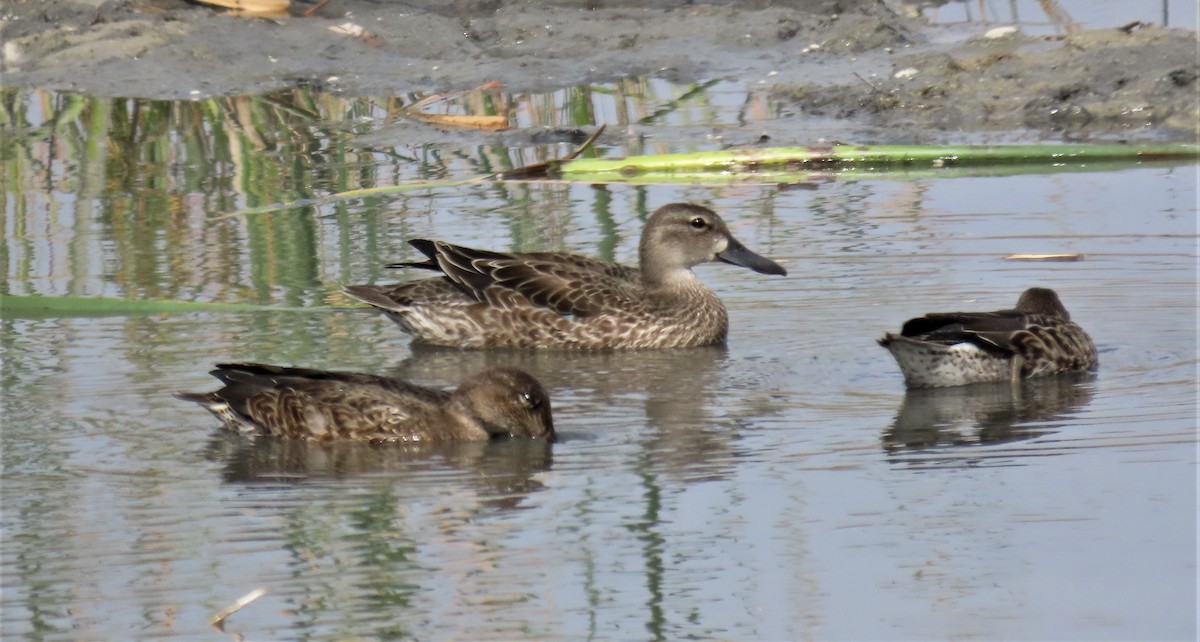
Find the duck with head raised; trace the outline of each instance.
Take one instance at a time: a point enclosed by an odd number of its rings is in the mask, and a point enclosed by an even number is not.
[[[946,387],[981,382],[1010,380],[1016,382],[1022,379],[1068,372],[1091,371],[1098,367],[1097,350],[1090,336],[1073,321],[1054,290],[1034,287],[1024,291],[1014,309],[989,312],[930,313],[907,321],[899,334],[888,333],[877,342],[890,351],[902,370],[907,386],[915,388]]]
[[[343,289],[346,294],[378,308],[418,340],[435,345],[468,348],[514,347],[519,348],[616,349],[688,347],[724,343],[728,329],[728,313],[719,298],[702,284],[691,268],[704,262],[721,261],[766,274],[787,275],[784,267],[751,251],[732,236],[723,220],[714,211],[698,205],[678,203],[660,207],[646,222],[639,245],[638,269],[579,255],[549,252],[515,253],[489,252],[419,238],[409,242],[428,257],[428,261],[396,264],[389,267],[415,267],[442,272],[443,277],[393,285],[351,285]]]
[[[427,388],[400,380],[366,374],[245,363],[241,364],[219,364],[211,373],[226,385],[211,393],[175,393],[176,398],[199,403],[221,420],[225,428],[239,432],[318,441],[355,440],[377,443],[384,442],[419,443],[458,441],[481,441],[500,436],[555,438],[548,393],[536,379],[524,371],[511,368],[488,368],[463,381],[453,393]]]

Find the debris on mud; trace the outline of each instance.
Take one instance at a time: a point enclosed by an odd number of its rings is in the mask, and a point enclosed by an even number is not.
[[[543,92],[637,75],[681,83],[720,79],[742,82],[796,105],[794,113],[737,136],[749,140],[765,135],[778,144],[805,144],[816,139],[885,143],[1106,139],[1195,140],[1200,131],[1196,32],[1131,23],[1124,28],[1073,32],[1061,37],[1030,37],[1011,27],[999,27],[953,43],[933,42],[927,25],[880,0],[651,1],[603,0],[532,3],[509,0],[330,0],[320,5],[293,2],[290,19],[245,19],[187,0],[12,0],[0,16],[4,44],[0,64],[6,88],[37,88],[126,97],[181,99],[218,95],[257,94],[300,85],[348,96],[391,96],[463,89],[499,79],[510,92]],[[372,37],[348,39],[337,26],[350,23]]]

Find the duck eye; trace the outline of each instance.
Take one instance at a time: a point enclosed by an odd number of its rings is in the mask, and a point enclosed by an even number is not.
[[[707,222],[701,217],[696,217],[690,221],[690,225],[695,229],[703,229],[707,226]]]
[[[540,405],[540,401],[530,391],[524,391],[520,393],[519,397],[523,405],[529,408],[536,408]]]

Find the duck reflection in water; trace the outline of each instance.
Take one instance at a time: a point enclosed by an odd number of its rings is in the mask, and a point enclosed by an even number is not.
[[[907,390],[902,404],[890,428],[883,433],[882,446],[890,454],[927,451],[940,452],[948,457],[971,458],[982,455],[978,449],[955,453],[952,448],[1009,443],[1051,434],[1080,412],[1090,401],[1094,391],[1093,373],[1071,373],[1038,381],[981,383],[949,388],[913,388]]]
[[[222,464],[222,477],[227,482],[236,484],[269,482],[286,484],[362,477],[395,478],[411,492],[434,497],[445,490],[445,472],[460,474],[485,504],[500,508],[515,508],[529,495],[545,488],[541,475],[552,468],[552,443],[541,439],[505,439],[485,441],[374,445],[355,441],[321,442],[255,438],[220,430],[211,437],[205,450],[205,459]]]
[[[738,455],[737,429],[743,417],[771,411],[762,399],[769,397],[773,371],[764,374],[760,369],[777,367],[774,363],[755,362],[749,366],[732,361],[726,346],[709,346],[680,350],[650,351],[543,351],[512,349],[465,351],[414,342],[410,345],[411,355],[396,365],[395,375],[415,381],[441,380],[457,372],[500,366],[537,372],[540,380],[552,391],[564,390],[562,398],[556,393],[556,409],[565,408],[574,421],[565,428],[556,424],[562,442],[611,440],[614,429],[629,432],[618,441],[637,440],[653,470],[686,482],[726,477]],[[588,419],[606,417],[602,425]]]

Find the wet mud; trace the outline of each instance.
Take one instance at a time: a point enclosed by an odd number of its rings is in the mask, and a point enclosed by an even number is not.
[[[875,0],[823,0],[732,3],[563,1],[547,3],[470,0],[455,1],[332,0],[321,6],[294,1],[291,18],[249,19],[183,0],[14,0],[3,7],[3,85],[77,91],[103,95],[174,99],[267,92],[297,85],[356,97],[467,88],[499,80],[508,92],[541,92],[630,76],[654,76],[681,83],[716,78],[745,82],[793,105],[798,118],[823,119],[840,124],[819,135],[810,128],[777,127],[770,131],[772,144],[806,143],[818,138],[849,136],[863,143],[1122,139],[1195,141],[1200,131],[1196,32],[1144,24],[1043,37],[985,31],[977,24],[952,43],[933,41],[926,23]]]

